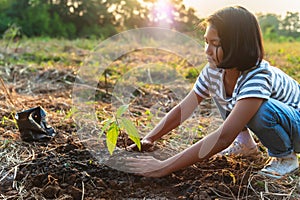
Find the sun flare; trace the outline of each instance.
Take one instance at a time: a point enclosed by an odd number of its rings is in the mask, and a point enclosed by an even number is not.
[[[154,22],[163,23],[172,23],[173,21],[173,10],[172,3],[168,0],[158,0],[157,2],[153,3],[152,13],[153,19]]]

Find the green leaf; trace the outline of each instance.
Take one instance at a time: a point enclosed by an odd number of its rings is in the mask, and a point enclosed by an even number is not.
[[[113,122],[110,127],[106,135],[106,141],[107,147],[111,155],[112,155],[117,143],[118,133],[119,135],[119,129],[115,122]]]
[[[70,119],[77,111],[78,113],[78,109],[76,107],[72,107],[66,114],[65,118],[68,119]]]
[[[131,121],[127,119],[122,117],[122,118],[119,119],[120,127],[126,130],[126,132],[130,139],[136,144],[140,151],[141,149],[140,136],[138,132],[138,131],[134,125]]]
[[[108,128],[111,124],[113,120],[114,119],[108,119],[103,122],[104,124],[104,125],[98,135],[99,135],[100,138],[103,134]]]
[[[129,106],[128,103],[127,105],[123,105],[119,107],[116,113],[116,117],[119,118],[126,112]]]

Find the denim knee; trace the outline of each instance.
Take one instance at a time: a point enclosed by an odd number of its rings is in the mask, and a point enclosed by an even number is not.
[[[276,124],[276,120],[273,113],[274,113],[274,110],[269,102],[270,101],[264,101],[257,112],[250,121],[247,126],[254,132],[262,132],[260,131],[266,129],[269,127]]]
[[[290,112],[287,106],[278,101],[273,99],[270,99],[263,102],[261,106],[257,112],[248,124],[248,128],[252,130],[259,139],[263,145],[267,147],[270,156],[282,157],[287,155],[293,152],[293,146],[291,140],[291,134],[286,126],[290,122],[287,122],[289,116],[286,114]]]

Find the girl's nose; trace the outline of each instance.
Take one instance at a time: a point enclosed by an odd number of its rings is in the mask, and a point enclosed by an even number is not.
[[[205,44],[205,53],[208,55],[212,55],[213,53],[212,48],[211,50],[211,45],[210,45],[206,43]]]

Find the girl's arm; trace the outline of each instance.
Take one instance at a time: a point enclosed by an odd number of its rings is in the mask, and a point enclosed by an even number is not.
[[[173,156],[168,159],[161,161],[156,159],[152,157],[148,157],[132,158],[128,160],[128,164],[131,168],[132,172],[145,176],[154,177],[160,177],[166,175],[183,168],[191,165],[197,162],[208,158],[224,149],[230,145],[238,134],[248,123],[258,110],[262,103],[264,99],[256,98],[247,98],[238,101],[234,108],[221,127],[187,149]]]
[[[170,111],[166,115],[155,127],[150,133],[146,135],[143,139],[153,143],[155,141],[160,138],[167,133],[177,127],[187,119],[193,112],[202,100],[202,98],[198,95],[192,90],[191,90],[187,96],[177,105]]]

